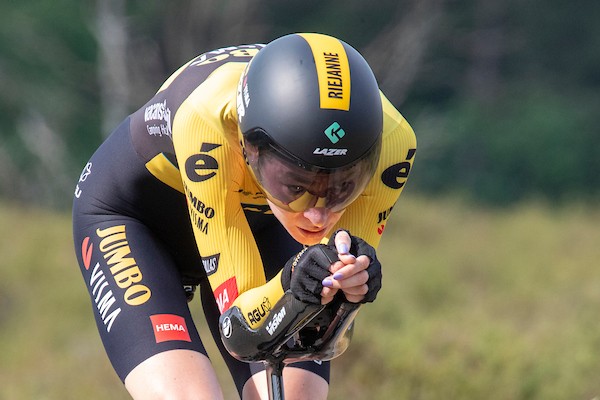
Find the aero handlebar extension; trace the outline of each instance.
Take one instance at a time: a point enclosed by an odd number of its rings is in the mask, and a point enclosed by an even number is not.
[[[232,307],[220,316],[220,330],[223,343],[228,352],[238,360],[249,362],[261,361],[265,363],[268,375],[269,395],[271,399],[283,399],[283,391],[282,370],[285,364],[301,361],[319,360],[323,361],[330,360],[342,354],[349,346],[352,336],[354,319],[360,308],[359,304],[345,302],[344,298],[339,296],[326,305],[307,304],[295,298],[291,292],[287,291],[271,310],[263,324],[256,329],[250,328],[239,308]]]

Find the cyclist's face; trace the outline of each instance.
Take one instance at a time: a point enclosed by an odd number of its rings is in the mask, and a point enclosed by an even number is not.
[[[345,210],[334,212],[328,209],[321,207],[310,208],[302,212],[292,212],[280,207],[268,200],[268,202],[274,214],[291,236],[300,243],[307,245],[311,245],[319,243],[332,229],[342,216]]]
[[[298,164],[281,158],[272,152],[265,152],[260,160],[254,165],[259,165],[260,172],[256,175],[268,198],[280,208],[293,212],[303,212],[312,208],[326,208],[337,212],[347,207],[359,194],[362,187],[357,185],[364,173],[364,169],[362,163],[343,170],[339,170],[332,172],[326,172],[306,169],[298,166]]]

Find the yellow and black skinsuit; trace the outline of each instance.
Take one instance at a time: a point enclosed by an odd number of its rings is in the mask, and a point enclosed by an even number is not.
[[[236,361],[222,348],[218,330],[218,315],[233,305],[239,306],[251,327],[259,326],[271,307],[284,294],[278,274],[287,260],[303,247],[293,240],[273,215],[247,167],[239,143],[236,109],[236,93],[239,79],[246,65],[263,45],[245,45],[219,49],[199,56],[183,66],[166,81],[152,99],[125,120],[98,149],[85,167],[75,190],[73,224],[76,253],[91,299],[99,331],[110,360],[122,381],[136,365],[155,354],[170,349],[192,349],[206,354],[189,311],[185,287],[200,285],[200,294],[208,323],[240,391],[245,382],[260,366]],[[384,121],[382,152],[376,173],[364,192],[345,212],[338,225],[377,248],[388,217],[407,179],[416,149],[415,135],[408,123],[382,94]],[[306,362],[296,366],[309,369],[328,379],[329,363]]]

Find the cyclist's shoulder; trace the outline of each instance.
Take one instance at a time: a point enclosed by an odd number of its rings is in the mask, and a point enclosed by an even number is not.
[[[226,65],[233,63],[247,64],[264,45],[260,44],[250,44],[248,45],[241,45],[224,47],[206,52],[199,55],[190,60],[175,71],[160,87],[159,92],[164,90],[177,91],[177,89],[185,91],[193,90],[205,81],[216,71]]]
[[[235,129],[237,135],[236,99],[238,83],[243,71],[246,66],[263,45],[256,44],[225,47],[205,53],[191,60],[174,73],[162,86],[157,94],[163,93],[168,102],[172,105],[174,125],[178,125],[176,119],[196,123],[196,129],[200,125],[221,133]],[[178,124],[182,126],[186,124]]]
[[[410,124],[402,114],[398,110],[387,98],[382,92],[381,94],[384,121],[383,128],[383,136],[384,144],[382,147],[382,155],[392,152],[396,152],[399,150],[403,153],[410,149],[416,149],[417,143],[415,134]]]

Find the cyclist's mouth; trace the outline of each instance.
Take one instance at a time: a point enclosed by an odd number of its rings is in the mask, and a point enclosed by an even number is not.
[[[324,236],[327,230],[327,228],[325,227],[321,229],[315,230],[310,230],[299,227],[296,228],[303,234],[307,236]]]

